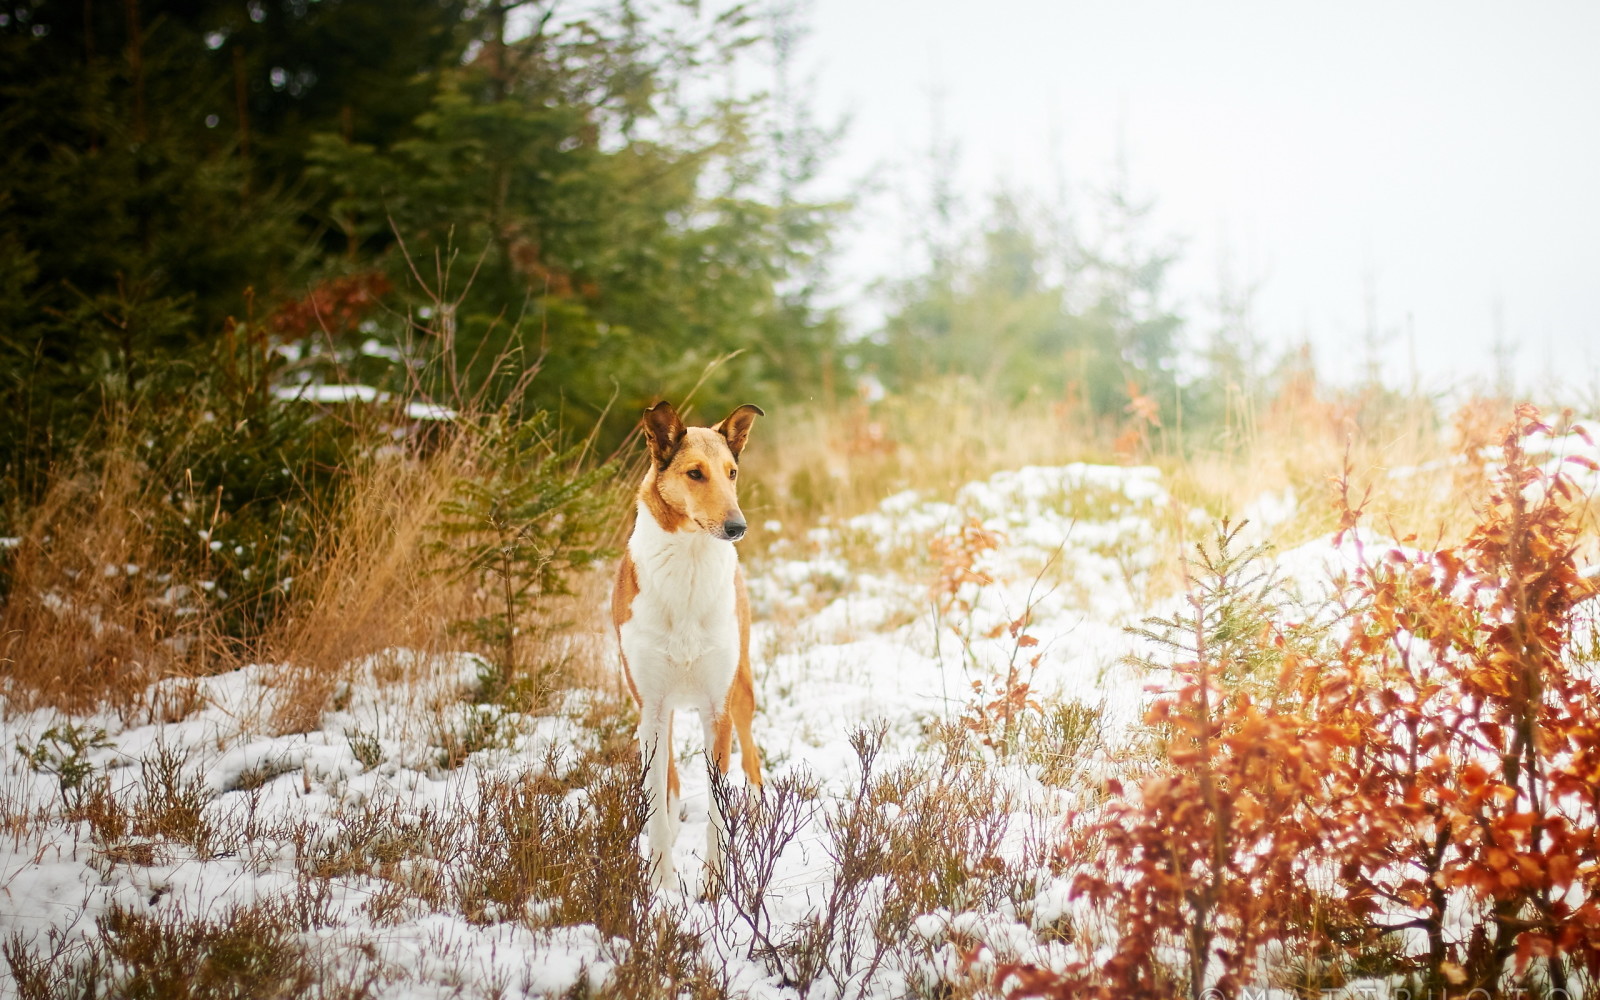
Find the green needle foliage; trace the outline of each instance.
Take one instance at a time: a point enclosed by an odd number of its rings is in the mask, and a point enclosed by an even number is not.
[[[126,4],[28,0],[0,6],[0,414],[0,535],[29,541],[0,551],[0,656],[39,665],[65,629],[53,592],[117,567],[118,605],[139,616],[138,651],[61,657],[92,677],[180,670],[207,673],[299,640],[327,554],[343,550],[337,525],[362,467],[398,450],[424,459],[446,422],[413,414],[551,411],[597,423],[601,454],[628,434],[637,408],[681,393],[720,358],[698,395],[709,411],[760,398],[826,398],[843,378],[837,318],[824,305],[825,259],[843,204],[823,202],[813,190],[829,137],[806,119],[798,81],[773,96],[727,82],[736,58],[790,65],[795,26],[731,4],[704,10],[672,0],[616,0],[573,6],[549,0],[320,0],[142,0]],[[506,419],[497,433],[504,462],[462,486],[448,539],[466,546],[455,570],[491,583],[496,605],[473,629],[502,665],[518,664],[515,617],[593,555],[584,505],[590,484],[534,423],[520,442]],[[127,515],[128,528],[91,553],[64,519],[90,500]],[[126,502],[103,488],[118,469],[126,482]]]
[[[104,749],[113,745],[107,738],[105,730],[67,723],[47,729],[37,745],[29,749],[18,739],[17,750],[32,771],[54,775],[58,780],[62,803],[68,810],[77,811],[89,789],[87,783],[97,769],[89,756],[92,751]]]
[[[1211,544],[1197,543],[1189,564],[1190,589],[1184,610],[1169,617],[1151,617],[1126,632],[1149,641],[1178,661],[1181,669],[1192,670],[1195,664],[1217,665],[1215,680],[1231,687],[1246,686],[1265,694],[1275,680],[1286,648],[1265,640],[1281,616],[1284,596],[1266,561],[1267,547],[1243,543],[1239,536],[1248,521],[1233,525],[1225,518],[1216,527]],[[1165,664],[1145,656],[1133,662],[1157,669]]]
[[[447,0],[419,5],[367,0],[96,4],[33,0],[0,9],[0,303],[0,408],[16,417],[0,423],[0,512],[39,502],[56,466],[102,444],[107,422],[119,420],[163,449],[155,416],[221,382],[235,329],[261,331],[280,367],[265,390],[353,380],[398,395],[438,389],[418,374],[435,363],[464,375],[450,394],[497,405],[517,392],[524,369],[538,368],[532,405],[602,419],[612,440],[631,429],[620,415],[694,381],[710,360],[739,352],[703,389],[712,410],[752,395],[810,397],[832,381],[838,326],[814,301],[818,259],[844,206],[810,197],[823,137],[764,96],[716,87],[740,51],[767,45],[771,31],[740,6],[713,12],[665,1],[566,6],[546,0]],[[303,479],[306,464],[279,463]],[[619,385],[624,406],[606,407]],[[434,299],[452,303],[447,322]]]
[[[478,599],[473,616],[457,620],[455,628],[478,643],[490,658],[482,679],[484,700],[503,702],[518,709],[533,707],[550,664],[533,665],[523,662],[521,640],[532,625],[531,615],[548,598],[571,594],[571,574],[608,554],[599,544],[610,506],[606,484],[614,474],[609,464],[583,469],[583,445],[560,448],[543,412],[528,421],[516,421],[503,412],[492,417],[479,432],[485,435],[484,460],[475,474],[460,478],[442,509],[431,550],[441,558],[442,571],[473,584]]]

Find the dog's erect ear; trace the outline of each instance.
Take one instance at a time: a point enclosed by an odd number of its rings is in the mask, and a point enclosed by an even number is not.
[[[644,412],[643,426],[651,458],[658,470],[665,471],[684,438],[686,430],[673,406],[665,401],[661,401]]]
[[[752,404],[743,404],[734,410],[727,418],[712,427],[727,439],[731,451],[736,460],[739,457],[748,439],[749,433],[755,417],[765,415],[761,408]]]

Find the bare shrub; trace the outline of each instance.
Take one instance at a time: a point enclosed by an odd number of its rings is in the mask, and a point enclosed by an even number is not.
[[[649,913],[633,938],[610,938],[602,949],[614,965],[604,987],[603,995],[621,1000],[656,1000],[663,997],[687,997],[691,1000],[719,1000],[730,995],[725,975],[708,961],[702,948],[700,935],[685,929],[682,903],[665,905]]]
[[[751,936],[746,955],[763,963],[771,973],[787,981],[786,962],[789,942],[780,937],[767,907],[777,864],[786,847],[811,823],[820,809],[820,788],[814,777],[800,768],[772,778],[759,788],[735,786],[726,774],[713,767],[708,769],[710,794],[724,818],[723,868],[711,871],[713,893],[721,895]]]
[[[1071,787],[1086,777],[1085,768],[1094,753],[1104,745],[1103,719],[1105,707],[1089,705],[1074,698],[1045,702],[1024,729],[1021,742],[1024,757],[1039,768],[1039,779],[1046,784],[1059,787]]]
[[[22,1000],[75,1000],[90,996],[156,997],[180,1000],[289,1000],[293,998],[333,998],[355,1000],[372,995],[372,983],[341,978],[306,947],[284,903],[270,901],[248,907],[234,906],[214,919],[190,918],[175,907],[158,912],[141,912],[115,907],[96,920],[96,933],[85,940],[70,942],[65,934],[54,934],[43,951],[37,952],[14,933],[3,949]]]
[[[339,812],[331,829],[311,839],[297,853],[301,875],[311,878],[326,879],[358,876],[397,879],[400,866],[423,859],[446,859],[453,854],[453,839],[459,827],[447,812],[426,806],[413,807],[399,801],[369,802]],[[421,884],[413,883],[413,891],[426,897]],[[438,903],[442,896],[434,893],[431,901]]]
[[[172,746],[159,744],[140,761],[141,777],[138,793],[129,811],[133,834],[140,836],[159,837],[189,845],[198,855],[206,853],[213,829],[203,813],[211,794],[199,773],[186,772],[187,755]]]
[[[36,948],[18,932],[13,932],[4,943],[3,950],[19,1000],[79,1000],[97,995],[99,985],[105,974],[103,954],[68,932],[52,927],[46,933],[45,948]]]
[[[490,778],[483,785],[469,843],[456,879],[462,912],[470,919],[487,922],[525,917],[538,927],[594,923],[605,935],[632,938],[646,930],[649,904],[645,863],[637,847],[647,811],[636,764],[590,770],[582,793],[569,797],[569,787],[548,771],[508,779]]]
[[[458,907],[470,919],[483,922],[519,920],[535,928],[593,925],[603,936],[602,954],[612,966],[605,985],[605,996],[643,999],[668,995],[712,999],[727,995],[726,981],[707,960],[699,934],[686,929],[685,902],[651,897],[645,860],[638,847],[648,810],[636,755],[617,765],[591,759],[568,764],[552,753],[540,769],[517,777],[488,779],[481,787],[477,814],[461,831],[464,843],[451,877]]]
[[[1002,844],[1010,823],[1010,803],[976,758],[908,762],[882,772],[879,763],[887,728],[881,725],[855,729],[849,738],[860,768],[852,795],[828,808],[818,801],[817,782],[804,772],[775,776],[759,796],[714,777],[711,794],[720,796],[729,821],[725,872],[716,884],[733,919],[749,937],[746,954],[760,961],[779,982],[805,995],[825,981],[839,997],[865,992],[881,970],[892,964],[914,979],[933,947],[912,930],[925,914],[991,907],[1018,896],[1022,867],[1002,859]],[[783,926],[775,922],[767,909],[777,859],[804,829],[819,820],[825,829],[830,881],[819,903],[803,918]]]
[[[841,992],[858,964],[857,938],[861,929],[871,926],[862,919],[874,881],[890,867],[890,836],[886,815],[876,807],[874,770],[888,729],[881,723],[872,729],[858,728],[851,733],[850,744],[857,756],[860,772],[853,795],[823,817],[828,835],[827,853],[833,865],[832,882],[821,906],[799,922],[786,949],[783,982],[806,994],[821,976],[828,975]]]

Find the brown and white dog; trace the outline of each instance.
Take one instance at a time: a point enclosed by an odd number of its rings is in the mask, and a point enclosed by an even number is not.
[[[751,786],[761,785],[759,753],[750,730],[755,697],[749,655],[750,610],[734,544],[748,529],[736,497],[738,460],[760,408],[746,403],[712,427],[685,427],[671,404],[661,401],[645,412],[643,423],[651,464],[638,491],[636,522],[619,566],[611,605],[626,678],[640,710],[638,737],[646,768],[645,787],[651,813],[647,825],[653,887],[672,885],[675,875],[672,851],[677,827],[679,784],[672,753],[672,712],[679,707],[694,707],[700,714],[708,755],[723,774],[728,772],[733,729],[738,729],[743,769]],[[721,871],[724,819],[712,796],[706,860],[712,871]]]

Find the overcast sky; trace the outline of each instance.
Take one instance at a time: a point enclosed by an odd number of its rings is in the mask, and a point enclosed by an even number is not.
[[[1125,150],[1135,192],[1154,197],[1153,230],[1183,239],[1183,261],[1173,276],[1174,301],[1199,316],[1225,259],[1238,281],[1261,282],[1255,309],[1260,338],[1280,349],[1309,338],[1327,375],[1348,379],[1360,369],[1369,273],[1391,385],[1409,385],[1414,354],[1424,388],[1441,388],[1490,375],[1496,301],[1522,385],[1553,371],[1574,387],[1595,383],[1600,347],[1600,2],[1463,3],[967,2],[944,0],[813,0],[803,59],[814,78],[810,96],[823,117],[848,114],[851,124],[834,161],[838,178],[872,176],[884,183],[869,204],[842,263],[851,287],[903,260],[903,191],[922,182],[936,93],[944,129],[960,145],[961,186],[977,209],[1001,182],[1045,192],[1064,168],[1080,210],[1089,211],[1088,192],[1112,179],[1119,148]]]

